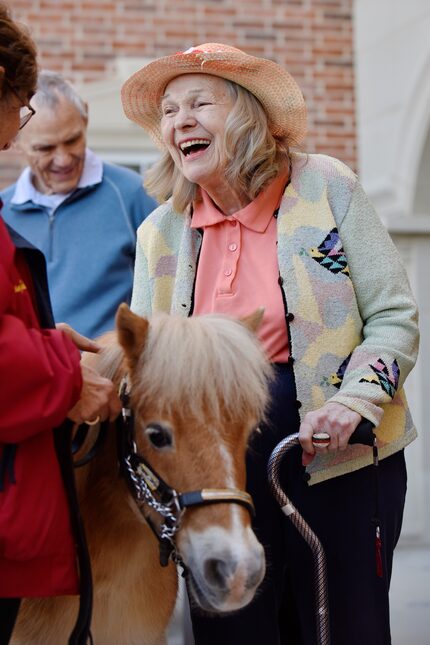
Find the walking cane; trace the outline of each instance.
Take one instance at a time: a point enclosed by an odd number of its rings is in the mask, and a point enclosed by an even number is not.
[[[288,498],[279,482],[279,471],[282,460],[287,452],[299,444],[298,433],[294,433],[282,440],[272,451],[268,464],[268,476],[272,491],[283,512],[294,525],[310,547],[313,554],[316,606],[317,645],[330,645],[329,608],[326,558],[321,542]],[[373,424],[367,420],[363,420],[358,426],[350,438],[349,443],[358,443],[373,446],[373,460],[374,466],[378,466],[378,456],[376,438],[373,432]],[[325,433],[319,433],[313,436],[318,445],[326,446],[329,442],[329,436]],[[376,518],[376,543],[380,548],[380,537],[379,522]]]

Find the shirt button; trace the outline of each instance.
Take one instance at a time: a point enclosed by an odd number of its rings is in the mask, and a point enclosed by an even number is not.
[[[234,220],[229,220],[231,225],[232,226],[236,226],[237,224],[237,220],[233,219]]]
[[[232,269],[230,268],[228,268],[224,270],[224,275],[226,276],[230,276],[232,273]]]
[[[228,249],[233,252],[237,250],[237,244],[235,243],[231,243],[230,245],[229,243]]]

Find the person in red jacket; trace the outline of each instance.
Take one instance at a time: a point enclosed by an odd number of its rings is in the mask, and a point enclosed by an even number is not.
[[[112,383],[80,364],[80,350],[98,351],[98,346],[65,325],[55,330],[47,285],[45,262],[43,255],[12,230],[8,230],[0,216],[0,645],[8,643],[17,617],[21,598],[79,593],[88,581],[86,548],[76,502],[70,448],[71,425],[96,418],[113,420],[120,411],[120,403]],[[36,49],[25,29],[13,21],[6,7],[0,3],[0,150],[7,149],[20,128],[24,127],[34,113],[30,103],[37,81]],[[89,626],[90,602],[87,597],[87,607],[82,607],[70,643],[86,643]]]

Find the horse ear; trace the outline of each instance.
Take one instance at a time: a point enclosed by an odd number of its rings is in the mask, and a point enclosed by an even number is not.
[[[253,313],[245,317],[240,319],[240,322],[246,326],[250,330],[254,333],[257,332],[262,322],[265,310],[264,307],[259,307],[261,308],[256,309]]]
[[[149,325],[148,320],[133,313],[129,308],[127,304],[123,303],[118,308],[116,315],[116,325],[119,343],[122,347],[129,362],[131,369],[135,366],[141,355],[146,341]]]

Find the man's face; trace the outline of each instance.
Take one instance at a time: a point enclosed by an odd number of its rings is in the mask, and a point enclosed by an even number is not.
[[[40,192],[47,194],[57,193],[66,194],[74,190],[79,182],[83,170],[85,155],[87,119],[83,117],[76,108],[61,96],[59,102],[53,109],[46,106],[37,106],[37,112],[19,136],[18,143],[25,156],[33,174],[33,183]]]

